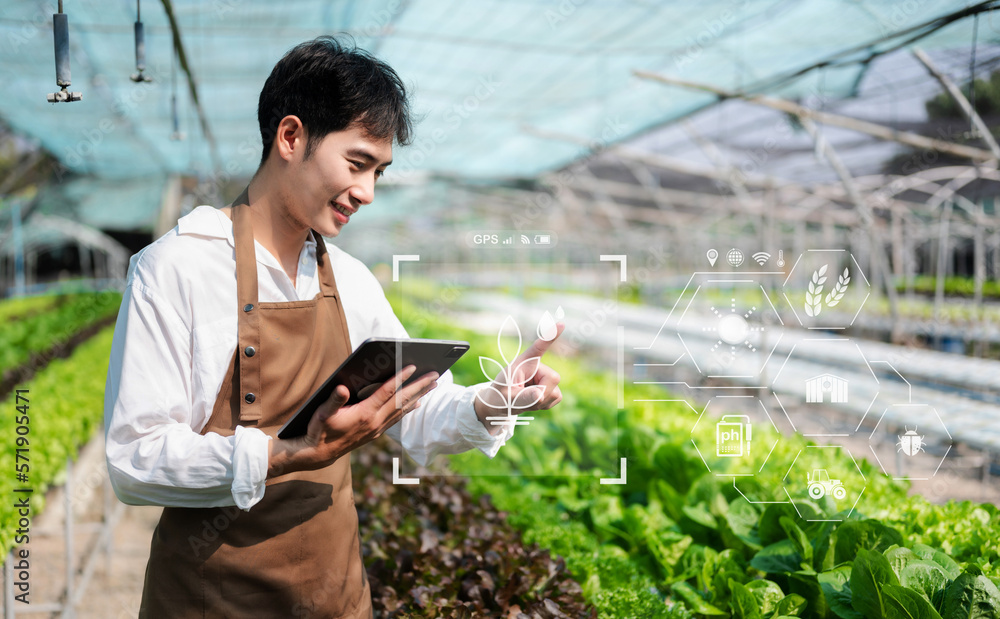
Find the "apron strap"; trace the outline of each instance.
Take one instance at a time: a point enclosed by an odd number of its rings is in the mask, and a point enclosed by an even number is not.
[[[344,335],[348,351],[352,348],[346,316],[343,310],[343,305],[339,295],[332,267],[332,261],[322,236],[314,231],[311,231],[317,243],[317,263],[320,275],[321,292],[325,298],[335,298],[338,310],[333,318],[339,319],[341,331]]]
[[[321,291],[324,297],[338,297],[338,292],[332,268],[332,263],[322,235],[313,230],[311,232],[317,244],[316,252],[318,272],[319,271]]]
[[[236,267],[238,311],[238,342],[236,351],[239,369],[240,399],[240,422],[255,422],[261,419],[262,405],[260,356],[255,353],[260,350],[260,339],[257,264],[251,218],[247,188],[232,204],[233,225]],[[246,354],[252,349],[252,357]]]

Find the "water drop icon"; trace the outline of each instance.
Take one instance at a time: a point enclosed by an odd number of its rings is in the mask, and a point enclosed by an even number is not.
[[[552,315],[549,311],[545,311],[539,321],[537,328],[537,334],[540,339],[547,341],[551,341],[555,339],[557,335],[557,331],[556,322]]]

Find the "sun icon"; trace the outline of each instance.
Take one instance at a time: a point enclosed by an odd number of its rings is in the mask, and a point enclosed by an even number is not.
[[[741,315],[736,309],[736,299],[732,297],[730,311],[722,314],[714,305],[711,309],[719,319],[716,325],[712,327],[704,327],[704,331],[717,332],[718,340],[710,351],[715,353],[725,346],[729,345],[729,361],[735,360],[738,349],[742,349],[744,346],[754,353],[757,349],[750,341],[750,337],[753,332],[764,331],[764,326],[750,326],[748,319],[753,315],[757,308],[753,306],[747,311]]]

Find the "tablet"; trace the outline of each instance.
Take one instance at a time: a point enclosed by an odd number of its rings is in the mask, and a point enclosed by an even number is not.
[[[306,434],[309,422],[317,408],[330,398],[337,386],[342,384],[348,387],[350,394],[347,404],[353,404],[365,399],[403,368],[409,365],[416,365],[416,370],[404,385],[417,380],[423,375],[433,371],[443,375],[469,348],[469,343],[462,341],[411,339],[370,338],[362,343],[310,397],[284,425],[278,432],[278,438],[293,438]]]

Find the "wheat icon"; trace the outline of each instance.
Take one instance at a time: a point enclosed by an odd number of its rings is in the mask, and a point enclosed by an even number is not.
[[[822,297],[823,285],[827,279],[825,275],[829,265],[823,265],[820,269],[814,272],[808,287],[808,291],[805,297],[805,311],[808,316],[813,317],[818,316],[822,310]]]
[[[838,276],[838,281],[833,290],[826,296],[825,300],[826,306],[831,308],[837,305],[846,293],[851,279],[849,275],[848,268],[845,268],[842,274]]]

